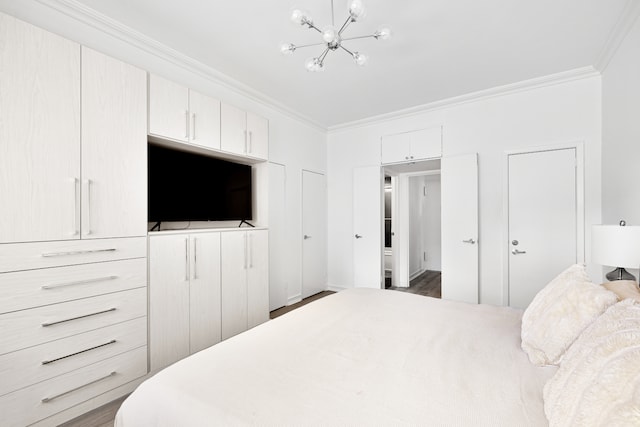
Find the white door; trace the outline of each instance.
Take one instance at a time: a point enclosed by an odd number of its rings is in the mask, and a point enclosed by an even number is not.
[[[325,290],[327,286],[326,279],[327,251],[326,232],[327,219],[326,214],[326,184],[325,175],[303,170],[302,175],[302,277],[302,297],[305,298]]]
[[[144,236],[147,232],[147,173],[146,169],[147,141],[146,121],[147,113],[147,91],[146,72],[83,46],[82,51],[82,223],[82,238],[98,238]]]
[[[415,160],[422,159],[437,158],[442,156],[442,130],[441,126],[437,126],[412,132],[410,133],[411,145],[411,150],[410,157]]]
[[[388,164],[392,163],[405,162],[409,160],[411,148],[411,137],[410,133],[400,133],[402,134],[388,135],[381,138],[381,158],[382,164]]]
[[[0,207],[2,211],[0,225],[0,243],[78,239],[80,231],[79,181],[80,177],[80,45],[3,14],[0,15]]]
[[[247,148],[246,144],[247,140],[246,129],[246,112],[230,104],[221,103],[221,150],[237,154],[246,154]]]
[[[382,202],[383,178],[380,166],[362,167],[354,169],[353,182],[353,231],[354,287],[382,288],[384,281],[384,274],[382,266],[382,250],[383,240],[382,229],[383,207]]]
[[[214,149],[220,149],[220,101],[214,98],[204,95],[189,89],[190,132],[189,133],[191,143],[201,146]]]
[[[155,135],[180,141],[188,142],[189,136],[189,92],[188,88],[150,73],[149,78],[149,134]]]
[[[190,263],[191,275],[189,291],[190,311],[189,321],[190,347],[190,352],[194,353],[220,342],[221,338],[221,288],[220,265],[220,233],[216,232],[209,233],[198,233],[190,235]]]
[[[248,256],[247,283],[247,327],[250,328],[254,327],[269,320],[269,232],[266,230],[255,230],[253,231],[247,231],[247,252]]]
[[[288,261],[287,229],[286,204],[286,171],[284,165],[273,163],[269,163],[269,257],[269,310],[272,311],[282,307],[287,304],[288,273],[290,269]]]
[[[268,159],[268,152],[269,130],[268,120],[253,113],[247,112],[246,115],[246,123],[248,135],[247,148],[247,154],[250,156],[263,159]]]
[[[242,231],[221,232],[221,301],[222,312],[221,327],[223,340],[231,337],[247,330],[247,290],[248,248],[247,233]]]
[[[577,262],[577,203],[576,148],[508,155],[508,215],[509,231],[508,235],[509,257],[509,306],[526,308],[537,292],[545,286],[550,280],[569,266]]]
[[[157,371],[189,355],[190,350],[189,323],[189,284],[190,276],[189,253],[189,236],[185,234],[174,235],[154,236],[149,239],[149,331],[150,363],[151,371]]]
[[[441,161],[441,204],[442,208],[441,223],[442,267],[442,299],[478,303],[478,170],[477,153],[473,154],[445,157]]]

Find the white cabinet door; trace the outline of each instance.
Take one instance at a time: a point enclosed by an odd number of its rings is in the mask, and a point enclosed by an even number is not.
[[[379,165],[370,167],[362,167],[354,169],[353,182],[353,234],[352,238],[353,244],[354,268],[354,287],[381,288],[383,283],[382,254],[383,237],[382,232],[382,225],[379,219],[383,217],[382,193],[383,189],[383,180]]]
[[[4,14],[0,14],[0,127],[0,205],[3,209],[0,224],[0,243],[79,239],[80,125],[80,45],[74,43]]]
[[[191,277],[189,289],[190,293],[190,352],[194,353],[220,342],[221,338],[221,287],[220,264],[220,232],[199,233],[190,235]]]
[[[411,141],[410,133],[403,133],[401,134],[390,135],[382,137],[381,144],[381,158],[382,164],[386,164],[410,161]]]
[[[248,328],[254,327],[269,320],[269,253],[268,230],[247,231],[248,252],[247,288]]]
[[[154,236],[149,239],[149,331],[150,365],[151,371],[157,371],[189,355],[190,351],[189,316],[189,284],[190,276],[189,253],[189,235],[174,235]]]
[[[172,139],[188,143],[189,137],[189,90],[185,87],[168,80],[152,74],[149,74],[149,134]]]
[[[410,159],[413,160],[437,158],[442,156],[442,128],[439,126],[415,131],[410,133],[411,147]]]
[[[441,162],[441,209],[442,285],[442,299],[453,300],[474,303],[478,303],[478,170],[477,153],[443,158]]]
[[[326,181],[324,175],[303,170],[302,175],[302,234],[301,238],[302,252],[302,297],[305,298],[327,289],[327,277],[326,273],[327,257],[327,245],[326,241],[327,229],[327,216]]]
[[[197,145],[213,149],[220,150],[220,101],[214,98],[199,93],[189,89],[190,130],[190,142]]]
[[[247,150],[247,136],[246,132],[247,126],[247,120],[246,113],[242,110],[229,104],[221,103],[221,150],[237,154],[246,154]]]
[[[146,124],[147,105],[146,72],[87,48],[82,47],[82,227],[82,238],[98,238],[144,236],[147,230],[146,164],[147,148]]]
[[[268,159],[268,152],[269,130],[268,120],[253,113],[247,112],[246,115],[248,138],[247,145],[247,155],[262,159]]]
[[[247,330],[247,287],[248,251],[247,233],[243,231],[221,232],[221,284],[222,290],[221,299],[222,315],[221,324],[223,340],[231,337]]]

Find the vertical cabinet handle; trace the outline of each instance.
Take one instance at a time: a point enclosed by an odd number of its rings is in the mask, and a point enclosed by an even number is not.
[[[74,199],[73,204],[74,208],[73,217],[73,232],[70,234],[74,236],[79,235],[78,218],[79,211],[78,206],[78,201],[79,199],[78,194],[79,180],[77,177],[73,177],[73,184],[74,188],[73,195]]]
[[[247,153],[247,130],[242,131],[244,132],[244,152]]]
[[[191,135],[191,139],[194,140],[196,139],[196,114],[194,113],[192,113],[192,117],[191,124],[192,128]]]
[[[252,151],[252,131],[249,131],[249,144],[248,153],[252,153],[253,149]]]
[[[252,234],[248,234],[249,242],[249,267],[250,269],[253,268],[253,236]]]
[[[193,278],[194,280],[198,279],[197,274],[197,238],[194,237],[193,241],[194,257]]]
[[[87,235],[91,235],[92,234],[91,223],[92,223],[91,219],[91,215],[92,191],[91,192],[92,184],[92,180],[90,179],[86,179],[87,191],[87,210],[86,214],[87,222],[87,229],[85,233],[83,234]]]
[[[189,280],[189,270],[188,253],[189,253],[188,249],[188,245],[189,241],[188,237],[186,238],[185,239],[185,281],[188,282]]]
[[[187,109],[185,112],[185,138],[189,139],[189,112]]]

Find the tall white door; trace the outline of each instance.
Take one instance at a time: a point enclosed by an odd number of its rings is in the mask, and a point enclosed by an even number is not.
[[[268,248],[269,230],[253,230],[246,232],[247,236],[247,254],[248,258],[247,262],[248,266],[247,273],[247,327],[250,328],[254,327],[269,320],[269,286],[268,282],[269,278],[269,253]]]
[[[222,338],[224,340],[247,330],[247,291],[247,271],[249,267],[247,233],[243,231],[231,231],[221,233],[221,310],[222,316],[221,320]]]
[[[269,310],[273,311],[287,304],[287,295],[289,267],[287,238],[286,195],[286,173],[285,166],[277,163],[269,163],[269,257]]]
[[[508,238],[509,254],[508,258],[509,278],[509,306],[526,308],[537,292],[541,289],[554,277],[569,266],[577,262],[577,199],[576,148],[554,150],[508,155],[508,217],[509,229]]]
[[[383,177],[379,166],[362,167],[354,169],[353,182],[353,227],[354,287],[382,288],[384,280],[382,265],[382,250],[383,240],[381,219],[383,215],[382,195],[383,187]]]
[[[326,184],[325,175],[303,170],[302,175],[302,260],[302,275],[303,279],[302,288],[302,297],[305,298],[325,290],[327,286],[326,280],[327,248],[326,236],[327,232],[326,223]]]
[[[477,153],[473,154],[445,157],[441,161],[441,199],[442,213],[441,217],[442,273],[442,298],[473,303],[478,303],[478,168]]]

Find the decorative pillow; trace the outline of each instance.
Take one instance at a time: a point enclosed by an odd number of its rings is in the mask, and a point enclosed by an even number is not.
[[[590,280],[583,265],[576,264],[564,271],[543,288],[535,297],[523,314],[521,334],[522,348],[527,354],[532,363],[539,366],[548,365],[557,365],[565,352],[583,330],[610,306],[617,302],[617,296],[601,286],[593,284]]]
[[[618,297],[619,301],[626,299],[633,299],[640,302],[640,290],[637,283],[632,280],[615,280],[617,281],[607,282],[602,284],[602,286],[611,291],[615,293]]]
[[[627,299],[611,307],[591,325],[585,330],[566,353],[558,370],[544,387],[544,408],[551,427],[562,426],[640,426],[640,305],[633,300]]]

